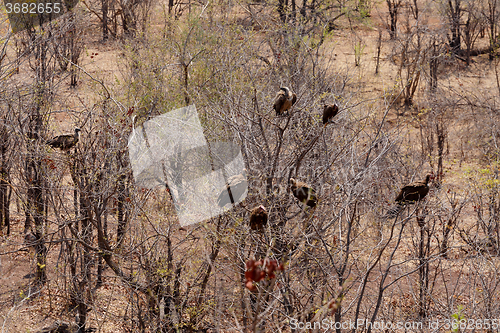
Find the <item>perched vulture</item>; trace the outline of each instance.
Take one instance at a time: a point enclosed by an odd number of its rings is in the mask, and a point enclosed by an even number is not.
[[[228,178],[227,182],[226,187],[221,193],[218,198],[218,204],[221,208],[228,204],[235,203],[239,202],[243,195],[247,189],[246,169],[243,169],[243,173]]]
[[[428,194],[429,190],[429,182],[431,178],[431,175],[427,175],[425,181],[419,181],[413,182],[403,187],[398,195],[394,201],[398,202],[418,201],[422,199]]]
[[[261,206],[256,207],[251,211],[250,220],[250,228],[253,230],[263,230],[265,225],[267,224],[268,216],[266,209],[263,205],[259,205]]]
[[[294,178],[290,178],[291,190],[294,196],[300,201],[308,206],[313,207],[315,207],[317,203],[317,199],[315,191],[308,184],[298,181],[297,182]]]
[[[322,122],[326,125],[329,121],[330,119],[334,118],[337,114],[339,110],[337,105],[336,104],[333,104],[329,105],[324,105],[323,115]]]
[[[62,150],[63,151],[67,151],[74,147],[79,140],[79,132],[82,131],[78,128],[75,128],[75,132],[73,135],[71,134],[62,135],[55,137],[52,139],[47,141],[46,144],[47,144],[54,148],[58,148]]]
[[[406,203],[410,203],[419,201],[423,199],[427,195],[429,191],[429,183],[432,177],[431,175],[427,175],[425,181],[416,181],[404,186],[398,195],[395,200],[397,204],[397,206],[391,208],[387,213],[388,217],[396,217],[399,213]]]
[[[291,108],[291,106],[295,103],[297,99],[296,94],[291,92],[289,88],[285,87],[281,87],[279,92],[277,94],[274,103],[273,107],[276,112],[277,117],[278,116],[282,115]]]

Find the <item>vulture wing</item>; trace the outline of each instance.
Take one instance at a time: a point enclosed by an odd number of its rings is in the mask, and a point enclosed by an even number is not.
[[[294,196],[302,202],[311,207],[315,207],[317,203],[317,198],[315,190],[313,189],[308,185],[302,182],[298,181],[295,181],[292,177],[291,182],[292,180],[292,185],[291,189]]]
[[[394,201],[400,202],[413,201],[418,201],[422,199],[427,195],[429,191],[429,187],[425,181],[418,181],[407,185],[403,187],[398,195]]]
[[[323,116],[323,120],[322,118],[323,124],[327,124],[329,121],[331,119],[337,115],[338,111],[338,106],[334,104],[330,105],[324,105]]]
[[[46,142],[49,145],[54,148],[58,148],[62,150],[67,150],[73,147],[78,141],[78,139],[73,135],[60,135]]]
[[[303,187],[300,189],[303,193],[304,192],[306,191],[308,195],[306,199],[305,198],[305,203],[307,206],[314,207],[317,205],[317,197],[315,192],[314,189],[307,187]],[[302,202],[304,202],[303,200]]]
[[[283,104],[281,114],[282,112],[282,114],[290,109],[292,105],[292,103],[290,99],[286,99]]]
[[[397,204],[388,210],[386,217],[393,218],[397,216],[401,211],[406,203],[419,201],[423,199],[427,195],[429,191],[429,182],[432,175],[427,175],[426,180],[413,182],[403,187],[398,195],[395,200]]]
[[[285,110],[284,109],[284,104],[286,103],[287,99],[283,91],[281,91],[277,94],[273,107],[276,112],[276,114],[277,116],[282,114]]]
[[[297,99],[296,94],[292,93],[289,93],[289,94],[286,98],[282,106],[281,114],[282,113],[287,112],[295,103]]]

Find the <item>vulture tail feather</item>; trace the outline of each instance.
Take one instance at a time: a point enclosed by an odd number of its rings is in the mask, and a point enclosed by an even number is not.
[[[405,203],[398,202],[398,203],[390,208],[387,212],[385,216],[385,218],[390,218],[388,219],[396,218],[400,213],[403,209],[405,205],[403,204]]]

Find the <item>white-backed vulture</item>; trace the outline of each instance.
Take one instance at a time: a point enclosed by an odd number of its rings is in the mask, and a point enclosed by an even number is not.
[[[308,184],[300,181],[296,181],[294,178],[290,178],[291,190],[294,196],[300,201],[308,206],[315,207],[317,203],[317,198],[315,190],[311,188]]]
[[[277,117],[278,116],[282,115],[290,109],[292,105],[296,102],[297,98],[296,94],[291,92],[289,88],[287,87],[281,87],[279,92],[277,94],[274,103],[273,107],[276,112]]]

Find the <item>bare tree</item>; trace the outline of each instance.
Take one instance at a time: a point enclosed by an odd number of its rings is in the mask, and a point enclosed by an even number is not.
[[[449,41],[449,45],[451,49],[454,53],[458,53],[461,48],[461,22],[463,10],[462,4],[462,0],[448,0],[446,6],[446,12],[449,20],[450,30],[451,36],[448,36]]]
[[[10,233],[10,207],[12,191],[11,182],[11,171],[13,159],[12,147],[14,143],[14,139],[11,134],[9,127],[13,126],[11,114],[7,109],[7,112],[2,111],[0,127],[0,231],[6,226],[6,232],[8,236]]]
[[[467,18],[463,26],[462,32],[463,36],[463,40],[466,47],[465,53],[467,66],[471,61],[471,52],[474,46],[475,42],[479,36],[480,32],[481,21],[479,5],[476,1],[468,1],[464,10],[467,16]]]
[[[497,48],[498,30],[498,18],[500,14],[500,8],[499,4],[497,0],[487,0],[484,9],[482,10],[482,14],[484,18],[487,23],[488,29],[488,35],[490,42],[490,52],[489,59],[492,60],[494,59],[494,54]]]
[[[387,6],[388,6],[390,21],[390,25],[389,34],[391,39],[396,39],[397,35],[397,24],[399,12],[401,8],[402,4],[402,0],[386,0]]]
[[[53,71],[53,56],[49,51],[49,40],[53,37],[50,30],[46,31],[41,25],[40,30],[28,29],[28,37],[32,43],[31,46],[34,52],[34,63],[30,63],[35,71],[36,78],[33,88],[33,102],[28,105],[27,123],[26,130],[28,139],[26,143],[28,152],[26,156],[24,168],[24,176],[27,186],[25,233],[29,232],[32,226],[34,227],[34,234],[36,238],[36,256],[37,260],[36,273],[36,277],[39,282],[43,284],[47,281],[46,268],[46,264],[47,248],[44,243],[45,235],[47,212],[45,173],[42,162],[42,152],[40,139],[44,136],[45,130],[45,125],[43,119],[43,113],[47,111],[44,107],[48,101],[49,91],[49,85]],[[44,35],[41,41],[37,41],[37,36]]]

